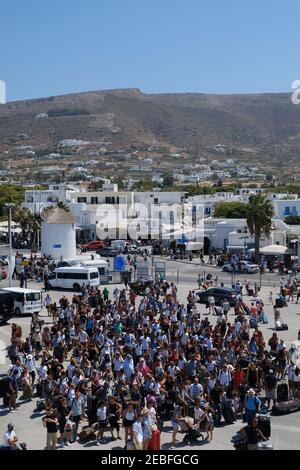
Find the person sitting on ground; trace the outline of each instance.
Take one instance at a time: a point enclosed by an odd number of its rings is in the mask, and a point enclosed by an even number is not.
[[[242,434],[244,434],[246,438],[247,444],[247,450],[258,450],[258,444],[261,439],[264,440],[268,440],[262,433],[258,427],[258,418],[254,417],[249,423],[246,427],[241,430]]]
[[[21,450],[21,446],[18,443],[18,438],[14,430],[14,427],[12,423],[8,423],[7,430],[4,434],[3,439],[3,448],[10,450]]]

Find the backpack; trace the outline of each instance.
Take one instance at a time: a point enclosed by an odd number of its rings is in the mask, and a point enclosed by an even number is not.
[[[52,393],[54,388],[53,385],[52,381],[48,380],[46,380],[45,385],[45,389],[47,394],[51,394]]]

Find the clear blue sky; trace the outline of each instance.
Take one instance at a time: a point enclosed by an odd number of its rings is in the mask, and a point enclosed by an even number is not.
[[[75,92],[104,89],[136,87],[145,92],[194,92],[217,93],[245,93],[289,91],[292,81],[300,78],[300,0],[84,0],[6,0],[0,4],[0,79],[5,80],[7,87],[7,97],[9,101]]]

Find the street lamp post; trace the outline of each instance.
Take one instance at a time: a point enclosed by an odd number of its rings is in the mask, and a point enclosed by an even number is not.
[[[12,259],[12,226],[11,228],[12,222],[12,209],[15,205],[12,203],[6,203],[5,206],[8,210],[8,224],[9,244],[9,287],[12,287],[13,264]]]

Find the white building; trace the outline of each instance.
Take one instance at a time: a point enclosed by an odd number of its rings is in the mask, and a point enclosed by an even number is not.
[[[207,239],[207,244],[216,249],[227,249],[230,251],[242,251],[254,245],[254,239],[248,231],[246,219],[233,219],[209,218],[204,220],[204,232]],[[281,219],[273,218],[272,221],[272,229],[269,237],[262,235],[260,242],[261,247],[275,244],[286,245],[287,241],[287,236],[290,232],[289,228]]]
[[[76,258],[76,236],[74,215],[59,208],[53,208],[43,213],[42,217],[41,232],[41,251],[43,255],[50,256],[54,259],[58,259],[62,256],[66,259]]]
[[[41,190],[31,189],[25,191],[25,199],[22,205],[23,208],[27,208],[29,210],[33,213],[39,213],[47,207],[58,204],[58,202],[69,203],[71,202],[71,194],[79,192],[79,189],[73,186],[64,184],[50,184],[47,190]]]
[[[272,201],[274,209],[274,215],[283,219],[288,216],[300,216],[300,199],[295,199],[289,198],[291,199],[273,199]]]

